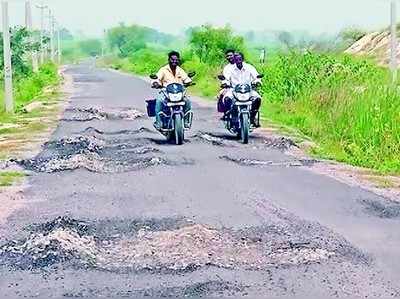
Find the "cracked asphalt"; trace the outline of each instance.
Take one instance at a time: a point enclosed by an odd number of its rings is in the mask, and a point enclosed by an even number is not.
[[[102,297],[123,298],[196,297],[303,298],[399,298],[400,291],[400,204],[355,187],[350,187],[331,178],[314,173],[308,168],[318,160],[297,159],[285,152],[295,144],[287,138],[273,138],[254,132],[248,145],[241,144],[224,129],[213,105],[194,97],[194,124],[183,146],[170,145],[152,127],[152,120],[145,116],[145,101],[156,94],[144,80],[115,72],[95,68],[92,61],[68,67],[66,73],[74,78],[74,86],[67,109],[50,141],[44,145],[41,153],[33,159],[14,161],[32,173],[25,194],[25,207],[15,212],[0,229],[0,298],[89,298]]]

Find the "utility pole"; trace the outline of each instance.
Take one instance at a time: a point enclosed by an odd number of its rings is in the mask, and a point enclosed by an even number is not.
[[[31,3],[30,1],[26,1],[25,4],[25,25],[31,36],[30,39],[31,44],[33,42],[34,42],[33,32],[32,19],[32,12]],[[38,70],[37,51],[35,50],[34,50],[32,52],[32,65],[34,72],[37,72]]]
[[[12,82],[12,70],[11,59],[10,36],[9,20],[8,11],[8,1],[2,1],[2,13],[3,41],[4,63],[4,73],[5,95],[5,108],[6,112],[11,114],[14,113],[13,87]]]
[[[43,1],[42,4],[37,6],[36,7],[41,10],[40,16],[41,14],[41,18],[40,37],[40,60],[41,64],[43,64],[45,59],[45,53],[43,40],[44,38],[44,13],[46,8],[47,10],[48,6],[44,5],[43,6]]]
[[[60,24],[57,24],[57,48],[58,64],[61,64],[62,60],[61,58],[62,58],[61,40],[61,29]]]
[[[55,20],[52,14],[51,10],[49,11],[50,27],[50,44],[51,50],[50,48],[51,54],[51,59],[54,63],[55,61],[55,25]]]
[[[104,57],[105,51],[106,33],[105,35],[106,30],[104,28],[103,32],[102,43],[101,53],[101,57]]]
[[[391,48],[390,63],[390,67],[392,74],[392,83],[394,86],[397,82],[397,51],[398,47],[397,44],[396,29],[397,31],[396,24],[396,13],[397,15],[396,6],[396,0],[392,0],[391,3]]]

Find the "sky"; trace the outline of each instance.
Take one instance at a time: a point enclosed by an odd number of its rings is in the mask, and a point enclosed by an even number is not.
[[[390,20],[390,2],[386,0],[263,0],[247,0],[243,1],[227,0],[201,0],[197,1],[187,0],[67,0],[48,0],[43,2],[51,8],[60,23],[74,32],[81,31],[88,36],[100,36],[103,30],[122,22],[129,24],[135,23],[155,28],[168,33],[178,34],[188,27],[208,23],[219,25],[229,24],[238,31],[257,30],[283,30],[292,31],[296,30],[307,31],[314,34],[327,33],[335,33],[348,26],[356,26],[370,30],[379,29],[388,25]],[[24,19],[24,0],[9,0],[10,19],[12,24],[22,24]],[[39,10],[33,7],[33,20],[35,28],[39,26]],[[42,2],[32,0],[33,6]],[[400,12],[400,1],[398,1],[398,11]]]

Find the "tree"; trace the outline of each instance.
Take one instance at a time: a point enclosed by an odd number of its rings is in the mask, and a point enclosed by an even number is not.
[[[61,28],[60,31],[60,36],[61,40],[67,41],[71,40],[75,39],[74,38],[71,32],[66,28]]]
[[[83,53],[90,56],[94,56],[99,55],[101,54],[102,46],[102,42],[98,39],[87,39],[89,40],[84,40],[79,42],[79,47]]]
[[[281,43],[287,47],[289,49],[291,49],[292,48],[294,44],[294,39],[290,32],[284,31],[282,31],[278,33],[277,37],[280,43]]]
[[[146,44],[150,42],[161,44],[167,44],[172,42],[175,38],[174,36],[162,33],[154,29],[142,26],[136,25],[127,26],[122,23],[118,26],[110,29],[107,33],[107,37],[109,44],[112,48],[117,48],[121,57],[127,57],[137,51],[141,49],[146,48]]]
[[[210,64],[221,64],[224,60],[224,54],[225,50],[229,49],[233,49],[237,51],[245,51],[244,41],[243,37],[237,36],[234,35],[232,29],[228,26],[221,28],[212,27],[211,25],[205,25],[203,26],[191,29],[190,44],[194,53],[199,57],[202,62],[206,62]]]
[[[339,36],[345,45],[345,46],[349,46],[353,44],[364,36],[366,35],[366,31],[363,30],[355,27],[344,28],[340,33]]]
[[[31,65],[26,58],[28,53],[34,50],[39,50],[39,44],[37,43],[31,42],[30,38],[31,34],[25,27],[15,27],[10,30],[10,43],[12,55],[11,60],[13,68],[13,73],[16,77],[29,75],[32,71]],[[4,34],[0,33],[0,57],[3,57],[4,53],[3,46],[3,35]],[[3,59],[0,59],[0,69],[3,70],[4,68],[4,63]]]

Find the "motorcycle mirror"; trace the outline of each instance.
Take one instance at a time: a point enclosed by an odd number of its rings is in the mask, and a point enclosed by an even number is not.
[[[196,72],[194,71],[190,72],[189,71],[188,75],[191,79],[192,78],[196,75]]]
[[[262,74],[260,74],[256,77],[259,79],[263,78],[265,76]]]
[[[153,74],[152,73],[149,77],[154,80],[157,80],[158,79],[157,75]]]
[[[224,75],[218,75],[218,79],[221,80],[225,80],[226,79]]]

